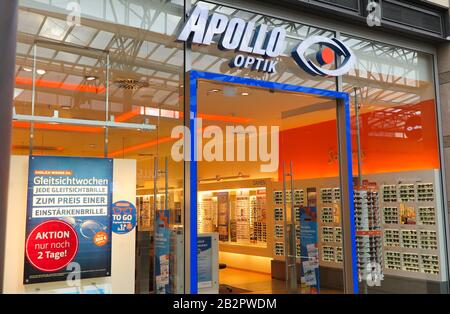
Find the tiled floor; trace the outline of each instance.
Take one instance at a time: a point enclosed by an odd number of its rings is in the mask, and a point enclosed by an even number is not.
[[[269,274],[266,274],[248,271],[230,268],[219,270],[219,280],[220,284],[223,284],[238,288],[249,290],[249,293],[262,294],[282,294],[287,293],[286,285],[285,281],[274,279],[273,280]],[[321,289],[321,294],[338,294],[343,292],[333,290]]]

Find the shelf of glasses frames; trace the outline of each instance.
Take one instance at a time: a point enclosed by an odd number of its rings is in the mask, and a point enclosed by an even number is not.
[[[407,229],[403,229],[405,230],[401,230],[401,246],[404,248],[414,249],[419,247],[418,238],[418,234],[417,230]]]
[[[335,247],[335,262],[338,263],[342,263],[343,261],[343,248],[341,247]]]
[[[342,228],[340,227],[336,227],[334,228],[335,242],[338,243],[342,243]]]
[[[274,191],[273,194],[273,200],[275,205],[282,205],[284,204],[283,195],[283,191]]]
[[[334,229],[333,227],[323,226],[321,229],[321,236],[322,242],[334,242]]]
[[[396,203],[398,199],[397,194],[397,186],[395,185],[383,185],[381,191],[382,189],[382,198],[383,202],[390,203]]]
[[[321,219],[322,223],[333,223],[334,221],[334,211],[332,207],[322,207],[321,210]]]
[[[295,216],[295,221],[296,223],[300,223],[300,213],[301,207],[296,206],[295,208],[294,206]]]
[[[384,229],[384,245],[387,247],[400,247],[400,230],[396,229]]]
[[[415,185],[413,184],[400,184],[398,194],[399,192],[399,198],[401,202],[415,202],[416,200]]]
[[[257,242],[266,243],[267,243],[267,224],[262,222],[254,222],[253,225],[253,230],[254,238]]]
[[[386,251],[385,256],[385,267],[386,269],[395,270],[400,270],[402,269],[401,258],[401,253],[399,252],[390,251]]]
[[[379,194],[377,189],[372,186],[356,188],[354,199],[355,209],[356,231],[357,261],[359,275],[359,279],[363,278],[367,271],[367,266],[371,263],[377,263],[381,265],[383,261],[382,256],[383,246],[381,234],[381,223],[379,207]]]
[[[294,205],[304,205],[304,191],[301,189],[296,189],[298,190],[294,190]]]
[[[377,235],[358,235],[358,232],[356,238],[358,261],[358,268],[360,273],[365,271],[368,264],[372,262],[378,262],[381,266],[382,260],[382,252],[383,248],[382,243],[381,236]]]
[[[378,193],[376,190],[373,189],[369,190],[355,190],[354,203],[355,207],[356,229],[362,231],[360,230],[365,230],[369,231],[374,230],[381,230],[379,206]]]
[[[340,188],[333,188],[333,195],[334,199],[336,202],[340,201]]]
[[[296,237],[296,241],[299,242],[300,242],[301,235],[300,232],[300,225],[298,224],[295,225],[296,235],[295,233]]]
[[[432,274],[437,275],[440,273],[439,264],[439,256],[435,255],[425,254],[421,254],[420,258],[421,260],[421,265],[420,269],[422,273],[428,274]]]
[[[383,207],[383,223],[386,224],[399,224],[399,211],[398,207]]]
[[[275,207],[274,210],[274,217],[275,221],[284,221],[284,209],[280,207]]]
[[[331,188],[322,188],[320,191],[321,203],[324,204],[332,204],[333,202],[333,189]]]
[[[275,256],[284,256],[284,243],[282,242],[275,242],[274,248],[275,252]]]
[[[284,238],[284,226],[279,224],[276,224],[275,227],[275,237],[278,238]]]
[[[436,218],[435,207],[433,206],[420,206],[418,209],[419,223],[425,225],[435,225],[436,223]]]
[[[434,202],[435,198],[434,189],[434,184],[432,183],[418,183],[417,186],[417,198],[418,202]]]
[[[299,258],[301,257],[301,247],[300,243],[296,243],[296,257]]]
[[[402,270],[412,272],[420,272],[420,259],[419,254],[413,253],[402,253]]]
[[[436,231],[428,230],[421,230],[419,231],[420,237],[420,248],[424,250],[437,250],[438,248],[437,233]]]
[[[335,248],[332,246],[322,246],[322,261],[327,262],[335,262]]]

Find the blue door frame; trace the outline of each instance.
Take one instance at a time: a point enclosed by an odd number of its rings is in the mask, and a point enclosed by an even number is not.
[[[197,139],[196,132],[191,130],[196,130],[196,121],[198,104],[197,103],[198,80],[205,80],[218,83],[230,83],[275,90],[301,93],[341,100],[345,108],[345,133],[347,138],[346,143],[347,162],[348,188],[349,207],[351,240],[353,288],[354,293],[358,293],[358,278],[357,263],[356,240],[355,229],[353,196],[354,192],[352,180],[353,176],[352,171],[352,154],[351,141],[350,118],[350,101],[348,93],[306,87],[259,80],[206,72],[190,71],[188,75],[189,79],[189,102],[191,138],[190,165],[190,221],[189,228],[190,236],[190,280],[189,285],[191,294],[198,293],[197,251],[197,186],[198,180],[196,156],[197,154]]]

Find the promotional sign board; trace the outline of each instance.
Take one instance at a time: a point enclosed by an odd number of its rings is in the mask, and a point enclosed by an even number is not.
[[[198,267],[198,288],[208,288],[212,287],[213,280],[212,278],[213,274],[212,263],[212,239],[210,235],[199,235],[197,242],[197,247],[198,255],[197,253]]]
[[[117,234],[125,234],[131,232],[135,228],[137,219],[136,208],[131,202],[125,201],[117,201],[112,206],[113,215],[112,213],[112,231]]]
[[[155,270],[156,294],[165,294],[170,293],[170,246],[170,230],[169,226],[170,212],[169,210],[160,210],[156,212],[155,227]]]
[[[28,192],[25,253],[24,284],[60,281],[67,280],[68,276],[83,278],[111,276],[111,212],[113,159],[40,156],[30,156],[29,165]]]
[[[318,235],[317,212],[317,207],[300,207],[300,245],[301,267],[301,278],[302,286],[307,288],[309,293],[320,293],[319,263],[318,248]]]

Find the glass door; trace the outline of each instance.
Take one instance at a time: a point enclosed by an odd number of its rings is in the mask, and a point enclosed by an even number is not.
[[[197,230],[199,238],[202,233],[218,233],[218,293],[313,293],[344,292],[343,266],[344,262],[338,131],[336,115],[336,99],[326,95],[306,93],[301,87],[223,76],[195,72],[190,75],[199,78],[196,85],[195,119],[191,120],[196,131],[192,148],[196,150],[195,168],[191,167],[191,174],[196,176],[197,187],[192,189],[196,207],[191,209],[191,214],[197,215]],[[203,261],[198,260],[198,280],[202,279]],[[199,281],[197,286],[201,292],[202,287]]]

